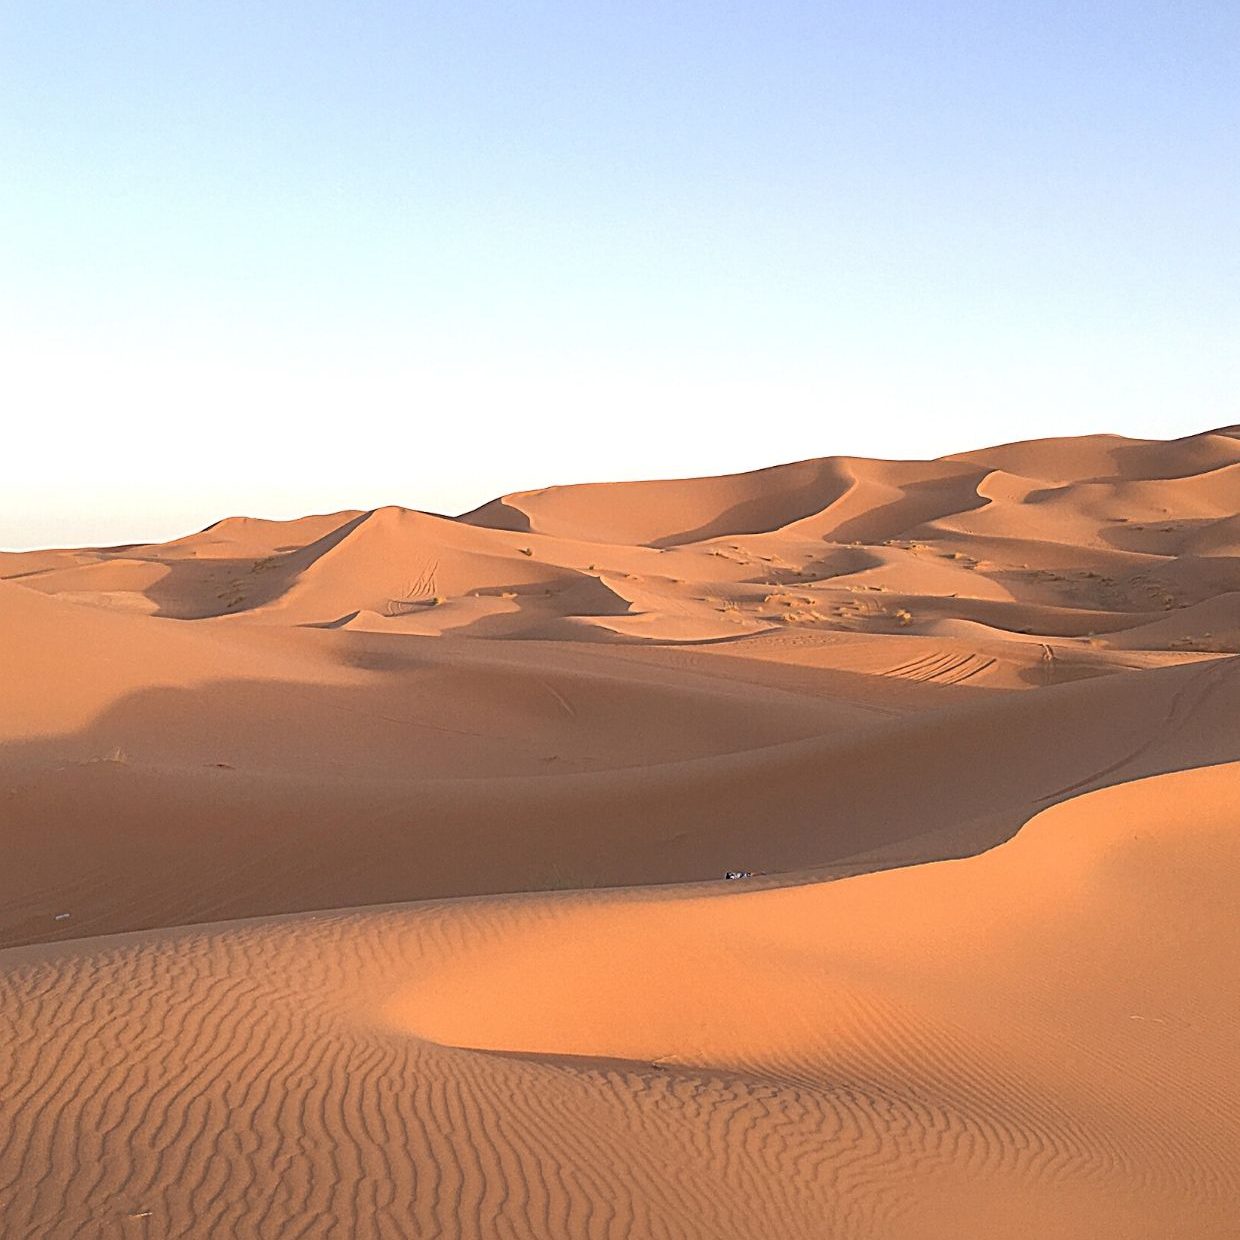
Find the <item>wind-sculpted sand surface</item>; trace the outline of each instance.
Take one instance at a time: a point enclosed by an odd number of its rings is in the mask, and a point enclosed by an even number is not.
[[[235,519],[169,544],[0,554],[0,828],[0,1235],[7,1237],[509,1237],[1204,1238],[1240,1236],[1240,440],[1234,428],[1167,444],[1102,437],[1011,445],[925,463],[824,459],[729,478],[570,487],[506,496],[457,519],[397,509],[275,522]]]

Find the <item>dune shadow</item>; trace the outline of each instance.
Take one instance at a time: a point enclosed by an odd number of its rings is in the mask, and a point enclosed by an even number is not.
[[[1189,766],[1240,759],[1240,662],[1223,660],[1056,684],[1035,692],[945,695],[943,707],[771,742],[743,729],[756,704],[738,693],[735,738],[703,753],[677,748],[697,707],[647,689],[617,718],[643,720],[638,742],[612,764],[587,763],[591,735],[604,753],[630,733],[582,732],[582,719],[543,687],[493,689],[494,673],[437,681],[419,714],[403,684],[384,696],[365,686],[222,679],[193,689],[153,688],[131,693],[75,732],[10,743],[0,750],[7,859],[0,877],[0,942],[4,945],[218,919],[561,886],[624,886],[718,880],[726,869],[786,874],[838,865],[862,870],[967,855],[1006,840],[1036,810],[1073,791]],[[820,683],[844,687],[855,701],[869,677],[832,670]],[[434,704],[466,700],[463,714]]]
[[[904,484],[900,498],[873,507],[833,528],[828,541],[873,543],[900,537],[929,522],[987,506],[991,501],[976,492],[977,486],[991,470],[973,469],[951,478],[912,482]]]

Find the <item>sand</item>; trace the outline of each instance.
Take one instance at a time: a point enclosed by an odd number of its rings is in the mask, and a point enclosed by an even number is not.
[[[505,496],[457,518],[393,508],[280,522],[233,518],[168,544],[0,554],[0,827],[0,1235],[7,1237],[1020,1237],[1219,1238],[1240,1235],[1240,916],[1240,428],[1163,444],[1105,436],[1007,445],[922,463],[826,458],[725,478],[560,487]]]

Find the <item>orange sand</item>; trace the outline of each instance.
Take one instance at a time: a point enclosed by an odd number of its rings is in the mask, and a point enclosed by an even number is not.
[[[0,554],[0,826],[0,1236],[493,1237],[1219,1238],[1240,1235],[1240,916],[1240,429],[1165,444],[1104,437],[1010,445],[929,462],[810,461],[728,478],[558,488],[506,496],[457,519],[392,508],[276,522],[233,518],[170,544]]]

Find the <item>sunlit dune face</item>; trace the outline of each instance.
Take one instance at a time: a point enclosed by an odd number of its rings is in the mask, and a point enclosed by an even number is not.
[[[1226,875],[1235,847],[1237,767],[1233,765],[1099,792],[1044,812],[1011,841],[984,856],[825,884],[704,896],[595,897],[508,908],[501,934],[462,938],[459,947],[422,966],[416,984],[387,1003],[383,1018],[423,1039],[472,1049],[734,1066],[807,1062],[858,1067],[895,1026],[945,1031],[968,1009],[980,1056],[990,1038],[1009,1039],[1008,1022],[1054,1025],[1063,1020],[1104,1027],[1128,1018],[1124,1006],[1143,1007],[1140,985],[1112,972],[1120,950],[1139,951],[1165,991],[1186,989],[1176,1006],[1209,1024],[1220,1018],[1224,996],[1175,977],[1181,951],[1211,949],[1210,927],[1225,915]],[[1169,835],[1178,841],[1173,863],[1156,860]],[[1168,909],[1168,920],[1149,924],[1150,911]],[[1062,990],[1046,990],[1044,978],[1060,978]],[[1191,896],[1197,915],[1175,908]]]

